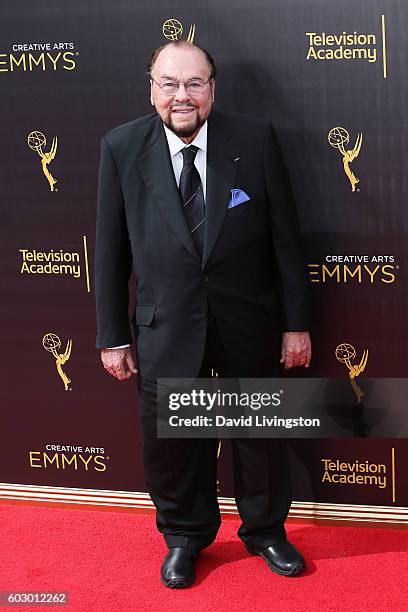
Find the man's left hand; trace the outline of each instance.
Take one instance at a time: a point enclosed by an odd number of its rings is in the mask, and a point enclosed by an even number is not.
[[[284,363],[285,369],[302,366],[309,367],[311,356],[311,345],[310,334],[306,331],[300,332],[283,332],[282,343],[281,358],[280,363]]]

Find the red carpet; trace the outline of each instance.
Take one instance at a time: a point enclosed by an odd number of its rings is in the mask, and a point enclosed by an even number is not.
[[[330,611],[372,611],[407,610],[408,532],[404,530],[294,524],[286,526],[290,539],[303,553],[309,566],[305,574],[292,578],[282,577],[272,573],[259,557],[250,556],[237,539],[238,520],[225,520],[216,542],[201,555],[198,565],[198,578],[194,587],[184,590],[169,590],[159,582],[159,568],[166,548],[155,528],[153,515],[0,504],[0,590],[43,591],[70,591],[70,604],[65,606],[16,606],[10,609],[23,611],[53,609],[89,612],[176,611],[226,611],[273,610],[277,612]]]

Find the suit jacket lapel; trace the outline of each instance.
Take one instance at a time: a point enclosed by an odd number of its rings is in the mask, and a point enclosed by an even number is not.
[[[158,115],[154,120],[153,128],[144,153],[138,159],[139,167],[149,193],[172,229],[190,253],[196,257],[200,257],[189,230],[182,206],[180,195],[175,179],[166,137],[161,119]]]
[[[229,142],[229,136],[223,128],[222,120],[216,111],[212,111],[208,119],[207,150],[206,208],[205,237],[202,267],[204,268],[214,247],[226,213],[231,195],[231,188],[234,188],[238,164],[234,159],[238,158],[238,153]]]

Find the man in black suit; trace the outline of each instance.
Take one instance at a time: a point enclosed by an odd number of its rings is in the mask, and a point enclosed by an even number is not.
[[[102,140],[99,180],[96,258],[97,343],[105,370],[122,381],[138,372],[146,483],[157,510],[157,527],[164,535],[169,551],[161,568],[161,580],[168,587],[186,587],[194,581],[196,554],[213,541],[221,523],[216,490],[217,439],[158,439],[156,431],[156,379],[209,377],[212,368],[222,377],[267,377],[279,375],[279,358],[286,368],[310,364],[311,349],[308,331],[304,265],[299,250],[297,226],[288,178],[272,126],[265,120],[212,110],[215,91],[215,65],[208,52],[182,40],[157,48],[149,62],[151,102],[157,112],[113,129]],[[279,439],[232,439],[235,496],[242,523],[238,533],[249,551],[264,558],[272,570],[283,575],[294,575],[304,567],[304,558],[286,538],[284,524],[292,500],[286,442]],[[131,336],[128,313],[128,283],[133,264],[137,285],[136,309],[132,320],[136,339],[137,371],[130,348]]]

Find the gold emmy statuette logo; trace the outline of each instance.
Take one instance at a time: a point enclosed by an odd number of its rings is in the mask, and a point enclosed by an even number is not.
[[[183,27],[180,21],[176,19],[169,19],[164,22],[162,27],[162,31],[165,38],[171,41],[175,41],[180,39],[182,35],[183,31]],[[195,34],[195,24],[191,24],[187,38],[187,42],[193,43]]]
[[[352,192],[356,192],[356,186],[359,181],[350,168],[349,164],[355,160],[360,152],[362,144],[362,134],[358,133],[355,145],[353,149],[346,149],[345,147],[349,144],[350,136],[346,129],[342,127],[336,127],[331,129],[328,135],[329,144],[334,148],[339,150],[343,157],[343,165],[344,171],[351,184]]]
[[[47,179],[50,186],[50,190],[54,192],[54,186],[57,182],[50,172],[48,166],[55,157],[57,149],[57,137],[53,138],[52,144],[49,152],[44,152],[43,148],[46,144],[46,139],[43,133],[37,131],[33,131],[28,136],[27,140],[29,148],[38,153],[41,159],[42,169],[44,174]]]
[[[368,349],[364,350],[359,364],[354,365],[350,362],[356,358],[356,350],[351,344],[343,343],[338,345],[335,351],[335,354],[338,361],[345,364],[348,368],[350,381],[359,403],[360,403],[362,398],[365,394],[361,389],[355,380],[365,369],[368,359]]]
[[[57,371],[63,382],[65,391],[70,390],[68,386],[71,381],[62,369],[62,365],[66,363],[69,359],[71,354],[72,346],[72,340],[68,340],[66,348],[64,353],[59,353],[61,346],[61,340],[56,334],[52,333],[48,333],[43,336],[42,342],[44,349],[52,353],[55,358]]]

